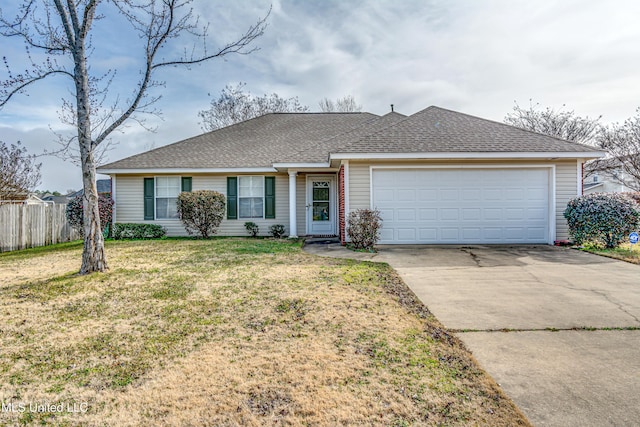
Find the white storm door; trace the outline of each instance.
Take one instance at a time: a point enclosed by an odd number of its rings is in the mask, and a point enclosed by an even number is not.
[[[307,179],[307,202],[306,206],[307,214],[307,235],[336,235],[335,184],[335,177],[331,176],[309,176]]]

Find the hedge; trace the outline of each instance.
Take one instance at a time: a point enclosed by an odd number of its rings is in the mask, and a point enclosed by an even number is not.
[[[118,240],[121,239],[155,239],[164,237],[166,234],[166,229],[160,225],[141,223],[115,223],[113,229],[113,238]]]

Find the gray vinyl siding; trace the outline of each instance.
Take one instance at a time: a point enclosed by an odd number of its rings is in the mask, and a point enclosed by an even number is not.
[[[349,211],[353,211],[359,209],[367,209],[371,208],[370,203],[370,168],[371,163],[349,161]]]
[[[578,188],[577,177],[577,161],[555,163],[556,164],[556,240],[565,240],[569,238],[567,224],[563,214],[569,200],[577,196]]]
[[[144,221],[143,197],[143,179],[148,176],[116,175],[117,188],[115,206],[117,223],[151,223],[163,226],[167,229],[168,236],[184,236],[188,235],[179,219]],[[231,220],[223,219],[216,235],[225,236],[243,236],[248,235],[244,226],[245,221],[254,221],[259,227],[261,235],[268,235],[270,226],[276,224],[284,224],[287,235],[289,232],[288,175],[276,175],[276,219],[243,219]],[[192,190],[214,190],[226,195],[226,181],[227,175],[192,175]]]
[[[360,162],[351,160],[349,164],[349,207],[350,211],[362,208],[370,208],[370,165],[382,165],[401,166],[427,164],[431,165],[458,164],[462,162],[424,162],[414,161],[396,162],[382,161]],[[572,159],[567,161],[558,161],[551,163],[556,165],[555,197],[556,201],[555,215],[556,231],[556,240],[568,239],[567,225],[563,213],[569,200],[577,195],[577,161]],[[543,162],[533,160],[518,162],[511,161],[471,162],[467,163],[496,165],[502,163],[512,165],[520,163],[525,164],[543,164]]]

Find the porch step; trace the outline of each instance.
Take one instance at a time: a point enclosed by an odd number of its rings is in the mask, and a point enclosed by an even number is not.
[[[305,239],[305,244],[321,244],[340,243],[340,240],[338,236],[312,236]]]

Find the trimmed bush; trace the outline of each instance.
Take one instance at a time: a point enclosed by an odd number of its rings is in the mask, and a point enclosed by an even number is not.
[[[623,194],[635,201],[639,206],[640,204],[640,192],[625,192]]]
[[[177,206],[178,216],[184,225],[187,232],[191,235],[197,233],[203,238],[208,238],[210,235],[215,234],[224,216],[226,203],[225,196],[218,192],[209,190],[201,190],[197,191],[180,193],[177,200]]]
[[[276,225],[271,225],[269,229],[271,235],[275,238],[282,238],[285,234],[285,226],[281,224],[274,224]]]
[[[259,231],[259,227],[256,223],[252,222],[245,222],[244,225],[245,228],[250,235],[251,237],[255,237],[258,235]]]
[[[66,209],[66,216],[71,226],[83,236],[84,232],[83,224],[84,220],[83,209],[83,196],[77,196],[68,203]],[[113,208],[113,201],[110,197],[106,197],[102,195],[98,195],[98,204],[101,230],[104,232],[111,223],[112,222]]]
[[[156,239],[164,237],[166,234],[166,229],[158,224],[135,223],[116,223],[113,228],[113,238],[118,240],[123,239]]]
[[[379,210],[363,209],[359,209],[349,214],[347,220],[347,233],[350,239],[351,246],[355,249],[373,250],[374,246],[379,241],[379,232],[382,225],[382,219]]]
[[[567,219],[570,235],[576,244],[590,241],[601,242],[608,248],[614,248],[624,241],[630,232],[637,230],[640,220],[640,207],[636,202],[620,193],[594,193],[574,198],[568,204],[563,216]]]

